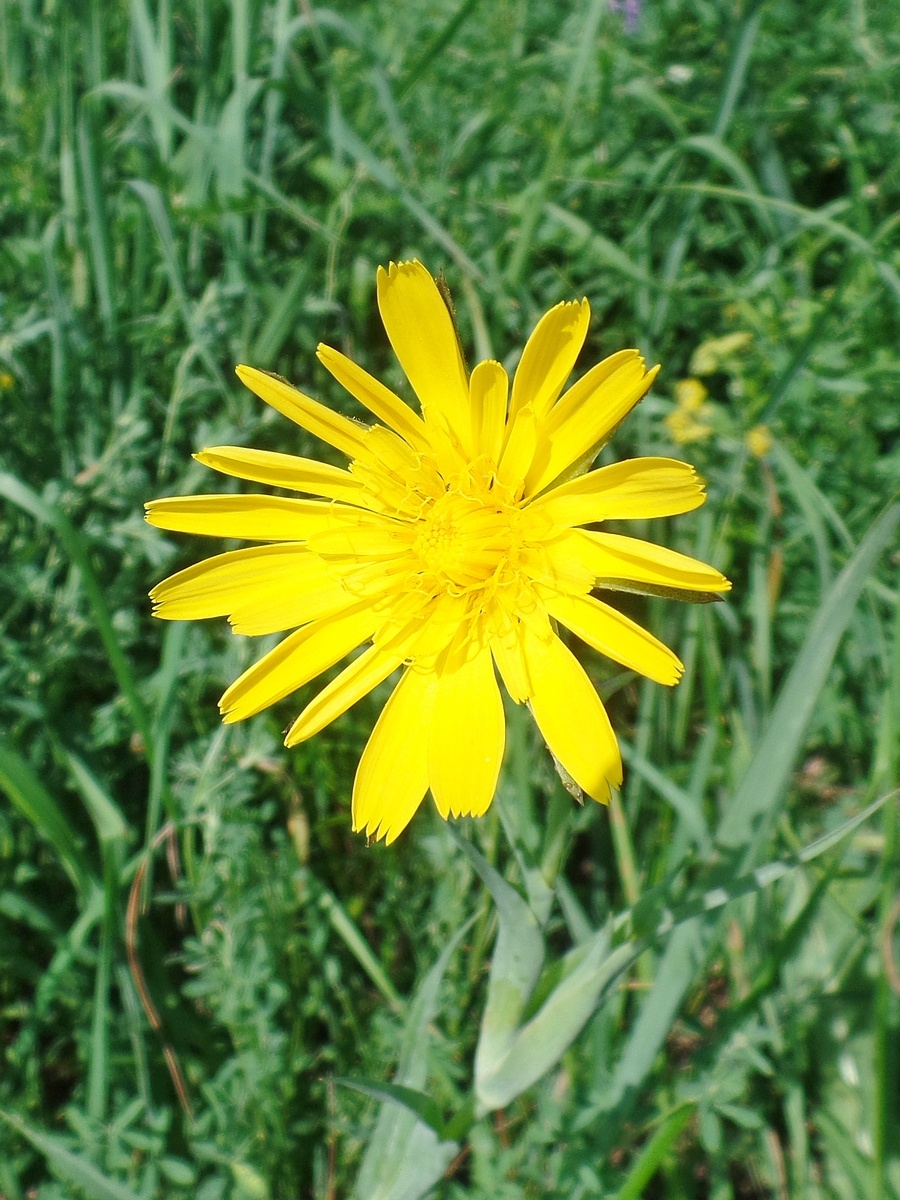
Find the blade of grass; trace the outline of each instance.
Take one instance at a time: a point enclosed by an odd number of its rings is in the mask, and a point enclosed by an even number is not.
[[[451,235],[397,178],[392,168],[377,157],[347,122],[336,100],[331,105],[329,123],[332,142],[337,153],[344,153],[364,168],[373,179],[388,191],[395,195],[410,214],[435,241],[446,250],[458,267],[483,286],[488,282],[483,273]]]
[[[427,1194],[442,1176],[458,1151],[456,1141],[444,1141],[411,1111],[393,1100],[383,1104],[365,1152],[357,1180],[355,1194],[361,1200],[415,1200]],[[429,1029],[437,1013],[440,986],[452,956],[473,923],[472,916],[457,930],[423,980],[410,1004],[402,1038],[399,1060],[393,1083],[420,1093],[427,1082]]]
[[[506,281],[513,290],[518,287],[534,249],[534,237],[551,182],[559,169],[569,128],[574,117],[586,75],[596,56],[597,33],[601,19],[608,7],[607,0],[588,0],[584,17],[573,53],[573,62],[564,99],[562,112],[556,125],[540,176],[526,188],[524,206],[512,253],[506,269]]]
[[[878,918],[884,962],[876,984],[874,1000],[874,1063],[872,1197],[877,1200],[889,1193],[888,1167],[890,1160],[898,1151],[900,1110],[894,1085],[900,1065],[900,998],[891,987],[887,961],[893,954],[896,913],[897,869],[900,856],[900,830],[898,826],[897,804],[885,808],[882,821],[884,844],[882,856],[882,881],[878,907]],[[882,703],[870,784],[870,794],[900,782],[900,603],[895,608],[891,669]]]
[[[762,0],[750,0],[735,42],[711,135],[713,141],[722,144],[745,81],[762,14]],[[680,273],[690,245],[701,204],[701,197],[699,193],[688,202],[677,233],[670,243],[661,275],[662,287],[650,321],[649,336],[654,341],[665,325],[672,297],[672,289]]]
[[[122,914],[120,908],[121,869],[128,832],[128,826],[119,808],[82,761],[73,754],[67,754],[70,772],[92,820],[101,846],[103,862],[104,911],[96,970],[87,1081],[87,1112],[94,1120],[101,1121],[106,1119],[109,1091],[110,991],[114,951]]]
[[[748,771],[727,804],[716,835],[719,845],[739,849],[746,869],[765,842],[778,802],[782,795],[841,638],[853,614],[857,602],[879,557],[891,543],[900,520],[900,502],[884,511],[868,532],[855,553],[829,591],[812,620],[802,648],[773,708],[771,716]]]
[[[230,390],[211,350],[206,332],[199,325],[181,273],[176,242],[162,193],[154,184],[133,178],[129,183],[130,188],[139,196],[146,208],[156,231],[168,280],[189,336],[198,347],[204,364],[212,379],[226,398],[230,397]]]
[[[76,131],[77,148],[82,190],[87,216],[88,243],[99,312],[106,336],[112,340],[116,323],[116,288],[113,258],[110,242],[110,225],[105,196],[102,186],[102,166],[93,127],[92,100],[84,99],[79,107]]]
[[[719,845],[733,848],[742,873],[750,870],[766,840],[769,829],[841,637],[877,559],[891,541],[900,518],[900,503],[887,509],[868,531],[858,550],[836,580],[811,623],[802,648],[776,702],[748,770],[726,806],[717,834]],[[604,1111],[623,1117],[650,1071],[685,995],[715,941],[716,922],[697,916],[674,929],[664,950],[653,987],[645,999],[627,1039],[604,1104]]]
[[[333,928],[395,1012],[402,1012],[404,1007],[403,1002],[356,925],[335,895],[317,880],[316,889],[319,893],[318,902]]]
[[[25,759],[14,750],[0,742],[0,786],[15,806],[29,821],[40,835],[54,847],[65,870],[80,896],[84,899],[97,885],[89,861],[83,851],[77,834],[63,811],[37,777]]]
[[[615,1194],[615,1200],[640,1200],[645,1194],[645,1190],[667,1154],[696,1111],[695,1105],[687,1104],[672,1112],[665,1118],[641,1151],[629,1170],[624,1182]]]
[[[94,622],[107,654],[112,669],[129,709],[134,727],[143,737],[148,753],[152,755],[153,745],[148,716],[129,662],[122,648],[115,630],[103,590],[91,564],[88,549],[83,537],[61,509],[44,501],[38,494],[11,474],[0,472],[0,495],[31,514],[40,522],[54,529],[67,555],[76,569],[93,612]]]
[[[473,15],[481,0],[462,0],[461,4],[432,38],[404,73],[396,90],[396,99],[401,100],[428,69],[432,63],[450,43],[468,19]]]

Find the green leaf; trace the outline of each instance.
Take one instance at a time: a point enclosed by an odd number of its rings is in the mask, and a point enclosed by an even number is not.
[[[141,1200],[140,1196],[129,1187],[105,1175],[87,1159],[71,1151],[62,1139],[32,1127],[15,1115],[0,1110],[0,1118],[17,1130],[31,1145],[41,1153],[55,1172],[81,1189],[93,1200]]]
[[[443,1116],[436,1102],[425,1093],[417,1089],[398,1084],[372,1081],[347,1077],[334,1077],[334,1082],[379,1100],[398,1104],[409,1110],[424,1124],[440,1135],[444,1127]]]
[[[727,805],[717,833],[717,840],[721,846],[743,849],[746,867],[765,842],[778,802],[782,796],[842,636],[852,616],[856,603],[879,557],[891,543],[900,519],[900,503],[893,503],[875,522],[829,591],[811,623],[802,648],[775,704],[765,730],[746,774]]]
[[[71,774],[96,830],[98,839],[102,846],[117,843],[123,843],[128,839],[129,827],[120,809],[81,760],[71,752],[66,755]]]
[[[694,1105],[686,1104],[668,1115],[640,1152],[630,1167],[624,1183],[615,1194],[615,1200],[641,1200],[654,1174],[696,1110]]]
[[[36,492],[9,473],[0,472],[0,495],[28,512],[40,522],[54,529],[69,559],[78,572],[84,589],[91,606],[97,631],[105,647],[111,667],[130,710],[134,725],[143,737],[149,751],[152,755],[152,740],[147,714],[130,665],[114,628],[103,589],[92,567],[87,545],[81,534],[73,525],[63,510],[44,501]]]
[[[539,976],[544,958],[544,942],[535,914],[517,891],[503,880],[478,851],[450,825],[449,830],[489,890],[497,908],[499,928],[492,960],[487,997],[475,1059],[476,1090],[480,1096],[482,1081],[489,1079],[501,1068],[509,1052],[515,1032]]]
[[[66,872],[83,898],[97,884],[87,858],[84,854],[75,831],[59,806],[36,776],[25,759],[0,741],[0,787],[19,810],[32,824],[38,833],[54,847]]]
[[[502,1061],[496,1064],[490,1074],[476,1073],[476,1093],[479,1111],[485,1113],[507,1105],[555,1066],[594,1012],[604,993],[634,961],[641,948],[636,943],[628,942],[610,951],[610,931],[603,928],[569,954],[564,975],[535,1016],[516,1032]]]
[[[421,1119],[405,1100],[398,1103],[398,1094],[386,1096],[365,1153],[356,1185],[358,1200],[419,1200],[440,1180],[459,1148],[456,1140],[442,1140],[432,1124]],[[424,979],[410,1006],[402,1041],[398,1067],[393,1084],[408,1101],[411,1092],[420,1095],[427,1079],[429,1028],[436,1014],[440,986],[451,957],[474,921],[474,915],[459,928]]]

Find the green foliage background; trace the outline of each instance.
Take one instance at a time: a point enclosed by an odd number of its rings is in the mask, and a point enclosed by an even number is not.
[[[476,917],[445,975],[430,1043],[428,1090],[446,1114],[465,1104],[495,925],[490,904],[465,857],[428,804],[395,847],[367,847],[349,832],[349,784],[384,689],[295,753],[279,740],[298,700],[227,731],[217,724],[215,699],[259,650],[217,624],[163,627],[149,618],[148,587],[210,548],[161,536],[142,523],[141,502],[157,495],[228,488],[190,460],[190,451],[218,442],[322,453],[233,381],[237,361],[275,370],[346,412],[354,410],[313,359],[322,338],[404,391],[374,306],[375,265],[414,256],[447,275],[472,361],[491,354],[511,366],[536,318],[558,300],[588,295],[594,315],[582,365],[631,344],[665,365],[659,384],[616,438],[615,451],[689,456],[710,480],[707,508],[646,535],[715,562],[736,584],[729,603],[708,608],[622,599],[686,660],[686,678],[671,695],[582,655],[606,695],[630,765],[620,808],[579,810],[547,940],[557,953],[659,884],[672,897],[721,860],[707,836],[764,745],[774,702],[838,573],[899,485],[900,19],[890,4],[645,0],[633,26],[601,0],[339,1],[171,0],[0,0],[0,711],[0,1197],[233,1198],[349,1196],[379,1106],[335,1077],[390,1078],[410,999],[455,930]],[[730,908],[671,1006],[651,1005],[662,947],[648,950],[551,1073],[503,1111],[475,1123],[436,1194],[441,1197],[900,1197],[897,804],[890,802],[836,851]],[[791,756],[789,786],[774,785],[765,857],[789,854],[896,786],[900,753],[899,557],[895,538],[879,559]],[[512,713],[511,759],[502,801],[466,834],[516,887],[523,880],[497,814],[514,811],[522,845],[537,844],[562,789],[528,725]],[[164,1032],[148,1027],[125,955],[126,901],[137,868],[164,821],[174,824],[172,877],[157,847],[138,953]],[[710,438],[681,449],[669,437],[674,382],[700,370],[709,391]],[[617,1092],[638,1029],[652,1029],[646,1066]],[[194,1119],[179,1107],[163,1052],[167,1042],[181,1065]],[[749,453],[745,434],[762,422],[775,437],[763,459]],[[704,365],[697,347],[730,334],[749,335]]]

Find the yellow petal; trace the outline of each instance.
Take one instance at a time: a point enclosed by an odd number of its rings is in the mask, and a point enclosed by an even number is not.
[[[293,544],[245,548],[212,557],[172,575],[155,586],[149,594],[154,606],[154,615],[168,620],[199,619],[229,615],[237,604],[267,596],[273,591],[283,590],[287,579],[300,579],[324,566],[305,546]]]
[[[219,446],[206,449],[192,456],[202,464],[229,476],[339,500],[366,507],[372,507],[375,498],[368,495],[362,483],[347,471],[321,462],[291,455],[250,448]]]
[[[373,527],[380,522],[382,527],[391,523],[388,517],[332,502],[296,499],[258,495],[201,495],[160,499],[146,504],[146,519],[151,525],[177,532],[258,541],[305,541],[311,534],[349,527]]]
[[[333,411],[302,393],[277,375],[244,365],[238,365],[235,372],[243,383],[260,398],[300,426],[353,458],[358,457],[363,450],[365,427]]]
[[[430,423],[441,414],[462,443],[467,443],[469,434],[467,377],[455,330],[448,310],[432,277],[420,262],[390,263],[387,271],[379,267],[377,275],[377,296],[379,309],[389,340],[404,371],[421,403],[425,418]]]
[[[290,747],[313,736],[343,713],[385,679],[410,656],[418,631],[418,627],[412,632],[404,632],[383,645],[372,645],[347,667],[309,703],[290,728],[285,739],[285,746]]]
[[[427,431],[422,418],[388,388],[357,364],[338,351],[324,344],[320,344],[317,349],[317,356],[322,364],[347,391],[417,450],[426,450],[429,444]]]
[[[605,710],[590,680],[574,656],[555,634],[544,640],[527,630],[524,637],[524,646],[531,691],[531,707],[539,728],[550,750],[583,791],[601,803],[608,803],[610,787],[619,787],[622,779],[621,760],[616,739]]]
[[[546,603],[550,614],[599,652],[659,683],[671,686],[678,682],[683,672],[683,664],[671,650],[639,625],[614,608],[591,596],[560,596]]]
[[[503,683],[512,700],[519,705],[530,698],[530,686],[517,624],[504,633],[492,636],[490,643],[492,653]]]
[[[487,360],[475,366],[470,379],[469,394],[473,455],[477,457],[484,456],[496,465],[499,460],[503,441],[509,383],[506,372],[499,362]]]
[[[538,323],[527,342],[514,377],[510,410],[511,416],[527,405],[531,405],[538,421],[545,417],[558,397],[573,368],[584,343],[590,318],[590,307],[586,298],[581,301],[563,302],[547,312]]]
[[[730,591],[731,582],[714,568],[696,559],[658,545],[639,539],[596,531],[573,530],[567,536],[573,553],[591,573],[598,584],[606,580],[624,580],[695,591]]]
[[[427,736],[438,678],[434,672],[408,668],[381,713],[361,758],[354,783],[352,805],[353,830],[384,839],[390,845],[408,824],[421,802],[428,787]]]
[[[393,557],[409,550],[415,537],[415,528],[408,523],[398,523],[383,527],[346,524],[342,527],[315,533],[309,539],[310,548],[325,558],[338,558],[361,559],[375,557]]]
[[[536,495],[569,469],[597,451],[618,425],[649,389],[658,371],[645,372],[643,360],[636,350],[625,350],[611,356],[593,368],[560,399],[540,427],[537,452],[526,482],[525,496]]]
[[[237,601],[229,616],[229,622],[234,633],[247,636],[259,636],[285,631],[337,613],[361,597],[331,575],[333,568],[321,562],[314,570],[305,570],[300,577],[283,579],[277,589],[273,587],[268,594]]]
[[[650,518],[674,515],[690,511],[702,505],[706,499],[702,480],[692,465],[666,458],[641,458],[623,461],[583,475],[545,493],[533,505],[557,525],[571,526],[612,519]]]
[[[378,622],[372,606],[359,604],[338,615],[318,621],[297,630],[241,675],[224,693],[218,704],[225,723],[233,723],[254,715],[285,697],[330,667],[371,636]]]
[[[537,440],[537,426],[533,412],[529,406],[520,410],[512,420],[506,445],[503,451],[497,474],[498,481],[511,489],[517,495],[521,495],[527,473],[535,455]]]
[[[441,816],[483,815],[494,797],[505,745],[505,721],[502,701],[495,677],[490,650],[485,646],[465,655],[453,646],[438,669],[439,679],[428,741],[428,770],[430,786]]]

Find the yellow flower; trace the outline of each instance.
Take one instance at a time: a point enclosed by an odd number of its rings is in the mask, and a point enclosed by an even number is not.
[[[708,396],[707,388],[699,379],[693,378],[679,380],[675,385],[674,392],[676,403],[679,408],[689,413],[697,413],[703,408],[704,402]]]
[[[664,420],[674,442],[680,445],[707,440],[712,432],[712,426],[699,418],[688,410],[679,406],[667,415]]]
[[[773,438],[768,426],[762,424],[754,427],[748,431],[745,437],[746,444],[752,454],[759,459],[765,457],[771,449],[773,444]]]
[[[708,375],[716,372],[722,367],[723,362],[746,348],[752,340],[752,334],[748,331],[737,331],[718,338],[708,340],[696,348],[691,359],[690,369],[694,375]]]
[[[378,304],[389,339],[421,405],[421,415],[339,351],[320,344],[317,356],[330,373],[383,424],[367,426],[331,411],[272,374],[241,365],[236,373],[261,399],[350,458],[349,470],[284,454],[221,445],[199,453],[199,461],[226,474],[321,498],[231,494],[162,499],[147,505],[149,523],[166,529],[265,544],[218,555],[174,575],[151,591],[157,616],[174,620],[227,616],[236,633],[258,635],[295,630],[228,688],[219,704],[226,723],[249,717],[285,697],[363,645],[367,647],[308,703],[286,734],[288,747],[310,738],[399,668],[403,672],[379,718],[359,764],[352,795],[352,828],[391,843],[409,822],[430,787],[441,817],[483,814],[492,801],[504,752],[505,717],[494,666],[514,702],[527,702],[552,753],[583,790],[603,803],[623,776],[618,746],[603,705],[583,668],[557,632],[557,623],[624,666],[671,686],[683,672],[679,659],[653,636],[591,593],[598,585],[684,593],[726,591],[731,585],[718,571],[696,560],[638,539],[578,527],[611,519],[661,517],[692,510],[704,502],[703,483],[689,464],[663,458],[634,459],[580,474],[654,380],[637,351],[624,349],[597,365],[561,396],[587,333],[588,301],[561,303],[544,315],[525,346],[509,395],[507,374],[498,362],[482,361],[468,376],[450,315],[432,277],[419,262],[407,262],[377,272]]]

